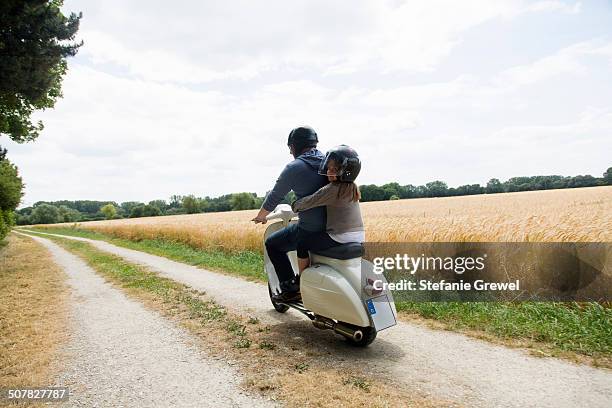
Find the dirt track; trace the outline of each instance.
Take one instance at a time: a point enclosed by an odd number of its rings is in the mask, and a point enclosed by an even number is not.
[[[373,374],[387,375],[429,394],[463,403],[470,406],[495,407],[606,407],[612,406],[612,371],[604,369],[598,369],[551,358],[546,359],[534,357],[521,350],[507,348],[446,331],[437,331],[401,322],[398,326],[380,333],[378,338],[369,348],[361,350],[342,347],[337,337],[330,333],[312,328],[313,335],[322,336],[335,359],[353,359],[356,364],[362,364]],[[118,255],[129,261],[147,266],[162,275],[208,293],[219,303],[238,312],[254,315],[271,324],[283,324],[303,318],[292,311],[282,315],[273,311],[264,285],[204,270],[156,256],[115,246],[101,241],[62,236],[68,238],[89,242],[99,249]],[[89,320],[84,315],[82,325],[95,325],[95,319]],[[51,247],[55,246],[45,239],[37,239]],[[79,281],[80,275],[75,274],[71,281]]]
[[[247,395],[239,386],[240,374],[226,363],[207,356],[197,347],[195,338],[144,307],[139,303],[129,299],[119,290],[112,287],[82,260],[48,240],[37,237],[32,237],[49,249],[58,265],[65,269],[72,292],[69,322],[71,332],[69,340],[56,370],[61,373],[55,385],[70,387],[71,395],[65,406],[132,406],[145,407],[168,406],[195,407],[266,407],[275,405],[257,397]]]

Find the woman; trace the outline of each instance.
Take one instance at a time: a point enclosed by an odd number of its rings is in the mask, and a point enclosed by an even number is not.
[[[302,198],[291,204],[294,212],[304,211],[319,206],[326,206],[327,212],[326,232],[310,232],[299,229],[297,236],[297,250],[299,270],[300,273],[310,265],[309,250],[321,250],[351,242],[365,242],[365,232],[359,206],[360,194],[359,188],[354,182],[361,169],[361,163],[355,150],[345,145],[340,145],[330,150],[327,154],[319,169],[319,173],[327,176],[330,183],[321,188],[311,195]]]

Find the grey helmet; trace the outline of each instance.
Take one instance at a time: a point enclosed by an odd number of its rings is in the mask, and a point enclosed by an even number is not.
[[[336,175],[337,179],[341,182],[354,182],[361,170],[361,162],[356,151],[352,148],[346,145],[339,145],[329,150],[326,155],[319,168],[319,174],[323,175],[327,175],[329,162],[332,160],[338,164],[339,169]]]
[[[298,155],[303,150],[308,147],[316,147],[318,142],[317,134],[314,129],[308,126],[303,126],[292,129],[288,137],[287,146],[293,146],[295,154]]]

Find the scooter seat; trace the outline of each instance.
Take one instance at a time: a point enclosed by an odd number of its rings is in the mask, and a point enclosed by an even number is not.
[[[323,250],[311,251],[312,253],[323,256],[336,259],[344,260],[362,257],[364,252],[363,244],[357,242],[353,243],[348,243],[326,249]]]

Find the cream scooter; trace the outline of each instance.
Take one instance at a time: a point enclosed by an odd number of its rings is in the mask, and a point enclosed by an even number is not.
[[[346,338],[352,344],[359,346],[367,346],[376,339],[377,332],[395,325],[397,313],[391,292],[385,291],[375,291],[371,284],[376,280],[386,281],[384,276],[375,274],[371,263],[362,259],[363,245],[359,243],[349,243],[325,250],[310,253],[311,259],[311,266],[304,270],[300,277],[300,287],[302,302],[291,302],[283,303],[275,301],[272,296],[281,292],[279,282],[273,266],[264,247],[265,268],[269,281],[269,292],[272,303],[276,311],[283,313],[292,308],[301,312],[311,319],[314,326],[320,329],[330,329]],[[281,222],[270,223],[265,232],[264,241],[272,233],[298,220],[293,220],[296,215],[288,204],[281,204],[267,216],[267,220],[281,219]],[[296,275],[298,270],[296,251],[290,251],[288,255]]]

